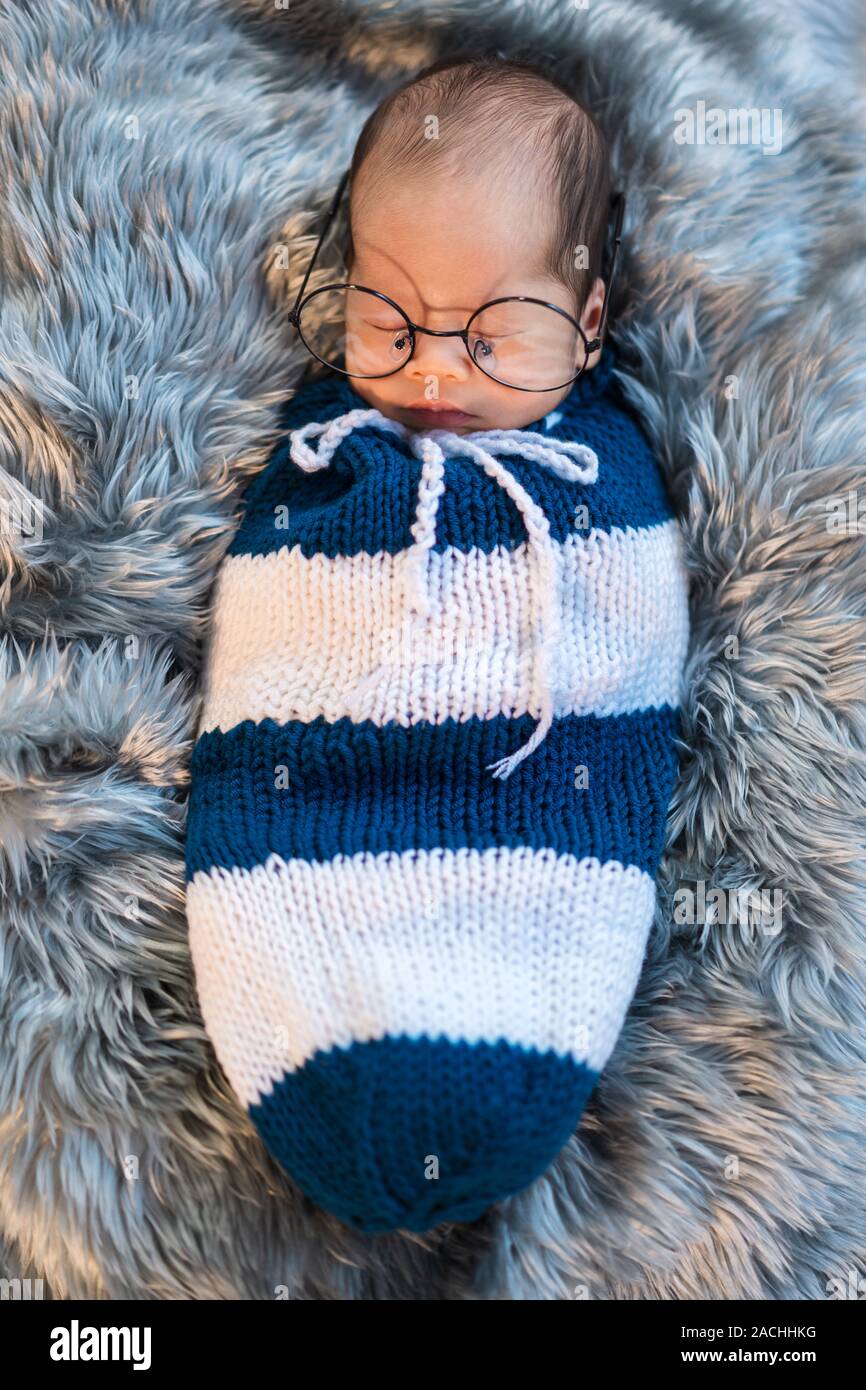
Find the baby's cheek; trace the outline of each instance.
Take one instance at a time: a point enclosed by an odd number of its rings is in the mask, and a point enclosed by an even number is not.
[[[356,394],[369,406],[378,410],[388,418],[393,418],[393,408],[380,389],[377,389],[377,383],[359,378],[355,378],[350,382]]]
[[[354,390],[361,398],[369,403],[371,402],[371,392],[369,386],[361,379],[355,378],[350,382]],[[347,367],[351,367],[351,363],[347,360]]]

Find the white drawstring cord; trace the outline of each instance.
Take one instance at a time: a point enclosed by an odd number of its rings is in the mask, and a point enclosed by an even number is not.
[[[507,493],[521,514],[527,532],[529,553],[535,560],[532,590],[536,661],[533,668],[533,698],[540,710],[539,723],[530,738],[514,753],[488,766],[496,778],[507,778],[518,764],[535,750],[549,731],[554,718],[553,659],[558,643],[560,613],[556,581],[555,556],[547,517],[522,485],[495,455],[516,455],[545,465],[566,481],[592,485],[598,477],[598,458],[589,446],[556,440],[522,430],[492,430],[460,435],[444,430],[414,431],[372,409],[355,409],[325,424],[312,422],[292,433],[291,458],[308,473],[327,467],[340,444],[353,429],[372,425],[395,434],[408,443],[422,464],[415,519],[411,529],[413,544],[406,553],[404,579],[412,609],[423,616],[431,610],[426,576],[429,552],[435,544],[438,504],[445,487],[445,459],[449,456],[466,456],[480,464],[488,475]],[[306,440],[321,436],[315,451]]]

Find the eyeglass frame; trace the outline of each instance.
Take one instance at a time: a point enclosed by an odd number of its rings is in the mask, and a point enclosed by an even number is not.
[[[458,337],[462,339],[470,360],[487,377],[508,388],[532,393],[559,390],[574,383],[582,374],[589,358],[603,343],[617,258],[621,241],[625,209],[625,194],[621,191],[613,193],[610,202],[614,218],[613,244],[597,336],[588,341],[580,324],[566,311],[554,304],[529,296],[504,296],[487,302],[474,311],[463,330],[435,330],[413,323],[403,308],[384,293],[363,285],[347,282],[336,282],[324,285],[304,296],[305,290],[341,201],[351,171],[349,167],[341,177],[327,214],[324,226],[288,317],[308,352],[324,366],[345,376],[366,380],[377,380],[394,375],[408,365],[414,355],[418,333],[436,337]],[[476,361],[469,346],[468,337],[472,322],[485,310],[499,304],[513,301],[533,303],[554,311],[568,320],[578,332],[584,344],[585,354],[583,365],[569,381],[545,388],[521,387],[500,381]],[[300,317],[305,305],[318,295],[335,289],[358,289],[381,299],[397,311],[406,323],[410,336],[411,348],[406,360],[390,371],[372,376],[348,372],[319,356],[306,341],[300,328]]]

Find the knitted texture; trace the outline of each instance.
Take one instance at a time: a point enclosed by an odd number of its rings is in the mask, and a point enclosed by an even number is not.
[[[413,432],[370,409],[345,378],[331,377],[305,386],[284,408],[285,438],[246,493],[243,520],[218,578],[200,731],[193,753],[187,849],[190,940],[203,1016],[226,1074],[270,1150],[314,1202],[361,1230],[427,1229],[444,1221],[468,1220],[537,1179],[568,1140],[615,1043],[638,979],[655,902],[654,881],[676,769],[675,741],[689,618],[679,530],[645,436],[618,394],[610,349],[551,414],[520,431]]]

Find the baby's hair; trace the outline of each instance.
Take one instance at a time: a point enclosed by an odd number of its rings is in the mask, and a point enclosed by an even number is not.
[[[389,95],[369,116],[358,138],[351,165],[350,190],[357,190],[360,170],[375,150],[364,197],[372,196],[379,180],[404,170],[430,170],[443,166],[454,172],[520,167],[528,178],[548,177],[557,193],[558,218],[540,270],[562,282],[574,295],[579,316],[596,278],[601,276],[611,188],[608,142],[597,122],[560,80],[533,62],[470,55],[443,59],[425,68]],[[350,204],[345,247],[347,267],[353,260]],[[431,127],[440,138],[430,138]]]

